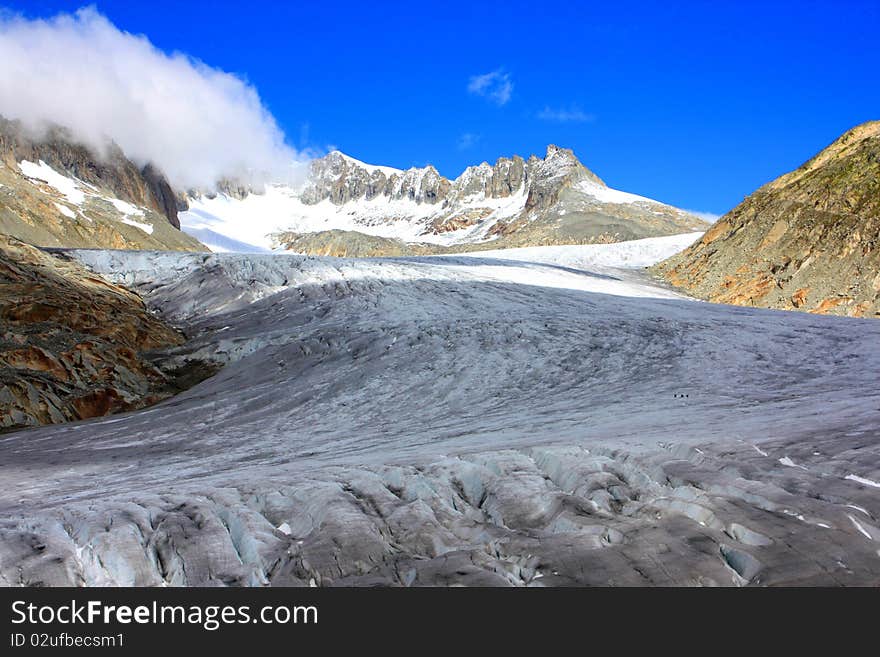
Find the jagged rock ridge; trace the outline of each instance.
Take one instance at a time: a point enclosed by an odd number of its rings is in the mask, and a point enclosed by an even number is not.
[[[301,191],[271,185],[262,198],[255,194],[225,194],[212,198],[201,196],[191,199],[192,211],[183,214],[184,229],[200,235],[210,229],[229,238],[266,247],[282,246],[302,252],[341,255],[373,255],[453,251],[478,248],[612,242],[700,230],[705,224],[701,219],[668,205],[612,189],[579,162],[572,151],[550,145],[544,158],[500,158],[493,166],[485,162],[468,168],[454,181],[444,177],[432,166],[403,170],[366,164],[337,151],[312,161],[307,182]],[[260,215],[259,225],[246,225],[245,217]]]
[[[655,272],[694,295],[717,302],[863,317],[880,317],[880,122],[874,121],[853,128],[801,167],[760,188],[711,227],[693,246],[657,266]]]
[[[404,201],[437,207],[425,226],[424,237],[470,228],[493,215],[495,219],[480,238],[508,236],[525,230],[527,224],[566,214],[599,210],[618,221],[607,226],[581,226],[582,234],[569,236],[576,241],[610,241],[678,232],[701,227],[699,220],[679,210],[645,199],[620,194],[615,197],[602,180],[579,162],[571,150],[549,145],[544,159],[532,155],[527,161],[518,156],[498,159],[494,166],[485,163],[469,167],[457,178],[451,181],[441,176],[432,165],[403,171],[365,165],[339,152],[334,152],[314,162],[309,182],[302,195],[303,203],[314,205],[325,199],[338,206],[361,200],[371,201],[380,197],[390,201]],[[519,194],[523,199],[500,212],[492,201],[510,198]],[[532,230],[533,240],[549,244],[562,235],[537,237]],[[608,206],[633,205],[637,208],[618,207],[614,213]],[[657,215],[647,219],[645,209]]]

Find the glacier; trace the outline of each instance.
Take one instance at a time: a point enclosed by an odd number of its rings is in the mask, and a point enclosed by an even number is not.
[[[698,237],[694,234],[608,245],[530,248],[450,256],[344,259],[292,255],[71,250],[63,252],[111,280],[136,288],[154,311],[184,330],[189,340],[180,347],[150,355],[162,368],[223,364],[217,375],[145,411],[0,435],[0,583],[60,585],[647,585],[878,584],[880,578],[880,411],[880,322],[727,306],[692,300],[648,277],[642,268],[675,252]]]

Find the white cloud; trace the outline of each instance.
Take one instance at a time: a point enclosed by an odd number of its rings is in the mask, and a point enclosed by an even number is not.
[[[238,77],[209,66],[182,53],[167,54],[154,46],[145,36],[122,32],[92,7],[46,20],[31,20],[0,13],[0,115],[19,120],[35,132],[55,123],[70,128],[78,140],[100,151],[111,137],[136,164],[154,163],[176,187],[208,187],[224,176],[255,182],[267,178],[293,181],[303,169],[297,153],[285,143],[284,135],[254,89]]]
[[[457,146],[458,150],[468,150],[478,143],[480,139],[480,135],[468,132],[460,135],[457,141]]]
[[[721,215],[714,213],[696,210],[684,209],[684,211],[694,215],[700,218],[709,223],[715,223],[719,219]]]
[[[552,108],[546,105],[537,115],[539,119],[557,122],[591,122],[595,120],[595,116],[585,112],[576,106],[571,106],[567,108]]]
[[[467,88],[469,93],[487,98],[498,105],[502,106],[508,103],[511,97],[513,89],[513,83],[509,74],[500,69],[484,74],[471,76]]]

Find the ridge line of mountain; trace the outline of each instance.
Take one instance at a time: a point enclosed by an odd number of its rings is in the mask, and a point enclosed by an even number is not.
[[[402,170],[364,163],[336,150],[311,162],[306,183],[297,189],[282,185],[269,186],[261,195],[233,182],[213,195],[191,194],[189,211],[182,213],[183,228],[212,246],[223,249],[223,244],[249,244],[263,249],[284,248],[311,254],[348,256],[397,255],[404,252],[438,252],[474,248],[568,244],[604,243],[690,232],[704,228],[705,222],[693,214],[644,197],[612,189],[578,160],[572,150],[549,145],[545,157],[500,157],[493,166],[486,162],[466,168],[457,178],[449,180],[430,165]],[[327,239],[339,246],[326,250]]]

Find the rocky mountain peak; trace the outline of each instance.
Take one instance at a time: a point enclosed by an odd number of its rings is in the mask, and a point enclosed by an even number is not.
[[[547,148],[544,160],[539,160],[536,164],[544,175],[551,177],[558,176],[574,176],[580,179],[586,179],[599,185],[606,186],[602,180],[579,161],[572,150],[551,144]]]
[[[455,179],[446,178],[432,164],[404,169],[368,164],[337,150],[311,161],[308,178],[302,189],[270,184],[265,193],[273,197],[265,203],[254,195],[217,199],[207,194],[192,199],[196,209],[184,215],[184,226],[205,241],[220,246],[225,240],[267,248],[285,247],[299,252],[342,255],[417,254],[467,248],[610,242],[701,230],[706,222],[686,212],[646,198],[608,188],[603,181],[580,162],[572,150],[550,144],[543,158],[533,154],[527,160],[517,155],[469,166]],[[240,217],[251,211],[260,214],[262,226],[272,227],[255,236],[241,226]],[[229,206],[228,200],[239,200],[253,210]]]
[[[337,206],[360,199],[372,200],[378,197],[385,197],[389,200],[407,200],[419,204],[450,204],[462,199],[478,196],[489,199],[505,198],[532,185],[564,184],[564,178],[569,181],[585,179],[604,186],[601,180],[580,163],[572,150],[550,144],[543,159],[533,155],[527,161],[518,155],[498,158],[494,165],[485,162],[469,167],[458,177],[453,180],[443,177],[433,165],[402,170],[365,164],[339,151],[333,151],[311,163],[310,176],[302,195],[303,202],[314,205],[326,199]]]
[[[549,144],[547,147],[544,159],[548,161],[555,159],[572,162],[573,163],[579,163],[572,149],[563,148],[553,144]]]

